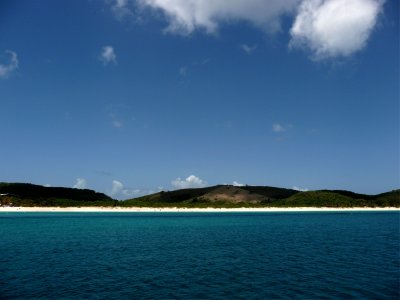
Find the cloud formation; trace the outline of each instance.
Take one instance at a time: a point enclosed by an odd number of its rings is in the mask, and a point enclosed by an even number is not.
[[[153,191],[152,190],[148,190],[132,189],[124,189],[121,191],[124,196],[129,198],[134,197],[136,197],[140,195],[144,195],[153,193]]]
[[[76,179],[76,183],[73,187],[73,188],[80,189],[85,189],[87,188],[87,184],[86,179],[82,178],[78,178]]]
[[[113,127],[118,128],[122,128],[124,125],[122,121],[118,120],[114,120],[112,123]]]
[[[233,186],[240,187],[245,186],[245,184],[237,182],[238,181],[234,181],[233,184]]]
[[[143,191],[139,189],[135,189],[125,188],[124,184],[120,181],[116,180],[112,180],[112,188],[110,194],[111,197],[118,198],[130,198],[146,194],[148,190]]]
[[[104,111],[105,110],[107,115],[108,121],[113,128],[120,129],[130,125],[132,121],[135,121],[135,117],[132,114],[132,109],[129,105],[123,104],[112,104],[104,107]]]
[[[194,175],[190,175],[185,179],[177,178],[171,182],[172,186],[177,189],[196,188],[202,187],[206,186],[207,182]]]
[[[240,21],[245,21],[267,32],[275,32],[280,30],[280,20],[283,15],[293,13],[301,0],[232,0],[228,1],[224,0],[213,0],[209,1],[203,0],[138,0],[140,7],[147,7],[156,10],[161,11],[167,19],[168,24],[165,30],[167,32],[187,35],[198,29],[204,30],[208,33],[215,33],[218,29],[221,23],[228,23]]]
[[[296,186],[293,186],[292,189],[297,191],[304,192],[308,191],[308,189],[306,188],[300,188]]]
[[[116,64],[117,62],[117,57],[115,53],[114,48],[111,46],[104,46],[102,49],[102,51],[99,58],[103,63],[105,65],[112,63]]]
[[[376,24],[379,13],[381,12],[384,0],[304,0],[300,6],[293,25],[290,31],[291,36],[290,47],[295,48],[304,48],[310,50],[314,59],[322,59],[341,56],[346,57],[364,48],[371,33]]]
[[[123,183],[117,180],[113,180],[112,183],[111,197],[112,196],[114,196],[118,194],[122,191],[124,187]]]
[[[272,125],[272,128],[273,132],[280,133],[278,132],[283,132],[287,130],[287,128],[282,125],[278,123],[276,123]]]
[[[130,8],[128,4],[129,4],[129,1],[127,0],[115,0],[111,6],[111,9],[115,16],[118,20],[122,20],[127,17],[133,15],[133,13]]]
[[[227,25],[237,22],[245,22],[268,33],[274,33],[281,30],[281,22],[284,16],[293,17],[293,25],[291,26],[289,48],[294,49],[304,49],[310,51],[313,60],[319,60],[340,57],[347,57],[359,51],[365,47],[372,32],[375,27],[380,13],[383,9],[384,0],[232,0],[228,1],[224,0],[112,0],[111,9],[118,18],[130,15],[134,18],[139,18],[146,10],[150,10],[153,15],[163,16],[167,23],[164,32],[175,34],[188,35],[198,30],[214,35],[222,25]],[[244,44],[240,48],[248,54],[254,51],[254,47]]]
[[[241,46],[240,44],[240,48],[247,54],[251,54],[255,51],[257,47],[256,45],[250,46],[246,44],[242,44]]]
[[[18,68],[19,64],[18,58],[16,53],[15,52],[10,50],[6,50],[5,53],[8,54],[9,58],[7,63],[0,64],[0,78],[6,79],[7,78],[8,78],[11,73]]]

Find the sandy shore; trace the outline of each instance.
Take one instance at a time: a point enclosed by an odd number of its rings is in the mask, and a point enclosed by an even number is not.
[[[282,208],[162,208],[140,207],[120,208],[122,207],[44,207],[0,207],[0,213],[3,212],[332,212],[355,211],[400,211],[400,208],[391,207],[379,208],[367,208],[363,207],[355,208],[333,208],[323,207],[324,208],[315,207]]]

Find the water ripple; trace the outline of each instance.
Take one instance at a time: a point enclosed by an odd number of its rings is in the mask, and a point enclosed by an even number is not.
[[[54,216],[50,213],[39,216],[21,215],[0,219],[0,298],[89,299],[119,298],[124,299],[294,299],[336,299],[340,298],[371,299],[399,299],[400,266],[399,255],[399,213],[323,214],[319,213],[285,214],[173,214],[169,215],[151,214],[66,214]]]

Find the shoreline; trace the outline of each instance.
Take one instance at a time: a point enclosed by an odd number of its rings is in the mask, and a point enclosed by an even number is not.
[[[377,212],[380,211],[396,211],[400,212],[400,208],[394,207],[380,207],[376,208],[370,207],[334,208],[326,207],[296,207],[282,208],[276,207],[254,208],[189,208],[167,207],[154,208],[152,207],[129,207],[125,208],[121,207],[0,207],[0,213],[3,212],[340,212],[363,211]]]

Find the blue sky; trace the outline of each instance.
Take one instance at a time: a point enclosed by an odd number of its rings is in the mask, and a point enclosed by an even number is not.
[[[302,189],[347,189],[364,193],[379,193],[399,187],[399,2],[395,0],[241,0],[229,1],[171,0],[26,1],[2,0],[0,5],[0,125],[2,136],[0,151],[0,181],[21,182],[94,189],[122,199],[157,191],[220,184],[266,185]]]

